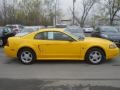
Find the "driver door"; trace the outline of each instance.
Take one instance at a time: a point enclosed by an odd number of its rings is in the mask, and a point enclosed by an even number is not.
[[[80,54],[81,48],[80,42],[76,41],[71,37],[61,32],[54,32],[50,31],[52,32],[43,32],[37,35],[39,35],[38,38],[39,36],[38,44],[37,42],[40,51],[41,53],[42,58],[48,58],[55,59],[53,58],[58,59],[65,59],[69,58],[78,59],[80,58]],[[42,38],[43,37],[45,38]]]

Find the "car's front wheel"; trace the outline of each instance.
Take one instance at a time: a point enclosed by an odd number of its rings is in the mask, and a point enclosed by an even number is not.
[[[20,61],[24,64],[31,64],[36,60],[36,56],[34,51],[28,48],[23,48],[25,49],[21,49],[18,54],[18,57]]]
[[[92,48],[94,49],[90,49],[87,53],[86,56],[86,60],[90,63],[95,65],[100,64],[104,61],[106,60],[106,58],[103,50],[95,48]]]

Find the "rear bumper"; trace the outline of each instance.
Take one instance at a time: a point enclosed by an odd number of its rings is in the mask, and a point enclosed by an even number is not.
[[[16,58],[17,56],[15,50],[11,49],[9,46],[5,46],[4,49],[4,53],[5,51],[6,56],[11,57],[12,57]]]

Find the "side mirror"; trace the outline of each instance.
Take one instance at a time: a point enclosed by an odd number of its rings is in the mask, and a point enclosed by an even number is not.
[[[72,42],[76,41],[75,40],[71,38],[67,41]]]

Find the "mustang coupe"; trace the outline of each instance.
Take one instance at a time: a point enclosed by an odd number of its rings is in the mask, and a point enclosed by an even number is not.
[[[82,36],[84,35],[78,36],[73,34],[75,33],[71,33],[69,29],[54,28],[50,28],[48,29],[44,29],[33,32],[23,36],[13,37],[9,38],[4,48],[5,54],[10,57],[17,58],[24,64],[30,64],[37,60],[83,60],[83,61],[85,60],[90,63],[93,64],[101,64],[103,61],[112,59],[113,58],[119,55],[119,50],[116,45],[112,42],[108,40],[98,38],[86,37]]]

